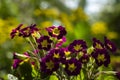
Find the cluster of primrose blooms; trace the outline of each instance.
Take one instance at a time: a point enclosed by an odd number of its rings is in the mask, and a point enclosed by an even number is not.
[[[28,59],[28,63],[29,61],[32,66],[37,66],[39,74],[39,78],[40,79],[42,79],[42,76],[40,76],[41,75],[43,74],[48,76],[52,75],[56,75],[59,80],[94,80],[100,75],[98,74],[113,74],[115,77],[116,75],[119,80],[120,78],[120,72],[112,71],[98,71],[98,68],[101,66],[109,67],[108,66],[110,63],[110,54],[107,52],[115,52],[116,50],[116,48],[114,44],[106,37],[104,37],[104,43],[103,43],[99,40],[95,38],[93,38],[93,45],[89,49],[85,41],[80,39],[76,40],[75,40],[65,47],[62,46],[65,41],[66,43],[66,38],[65,36],[67,32],[64,27],[60,26],[56,27],[57,26],[53,26],[45,28],[48,34],[42,34],[41,31],[42,29],[37,28],[35,24],[22,28],[23,24],[20,24],[17,28],[13,29],[10,35],[12,39],[16,36],[22,37],[27,39],[31,45],[33,49],[34,50],[30,52],[26,52],[23,54],[19,54],[15,52],[13,57],[14,57],[13,65],[13,69],[17,69],[21,63],[25,61],[17,56],[21,56],[26,58],[24,59]],[[31,59],[35,59],[32,61],[30,61]],[[37,61],[38,62],[37,65],[35,65]],[[84,74],[84,79],[82,77]],[[43,79],[44,80],[45,80],[45,78]],[[82,71],[82,75],[81,73]]]

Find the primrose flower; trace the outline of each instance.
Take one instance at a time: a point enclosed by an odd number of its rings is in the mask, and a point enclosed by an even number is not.
[[[41,59],[40,63],[40,67],[41,71],[47,74],[52,74],[55,70],[56,72],[59,67],[59,63],[54,61],[53,60],[51,56],[49,55],[47,55]]]
[[[81,63],[87,63],[89,60],[89,55],[87,54],[83,54],[81,58],[79,59]]]
[[[50,57],[52,57],[54,61],[62,61],[62,59],[63,59],[65,54],[63,50],[61,49],[53,49],[49,51],[51,52],[47,53],[52,56]]]
[[[96,49],[92,54],[92,56],[95,60],[96,64],[99,66],[103,65],[107,67],[110,62],[110,57],[108,53],[105,49]]]
[[[41,36],[38,40],[37,38],[38,47],[39,49],[50,50],[52,41],[53,40],[49,40],[51,39],[47,36]]]
[[[10,34],[10,35],[12,39],[16,36],[20,36],[19,35],[20,28],[24,25],[22,24],[20,24],[17,28],[13,29],[11,33]]]
[[[87,48],[86,42],[82,40],[75,40],[68,46],[68,50],[74,53],[77,52],[79,52]]]
[[[61,59],[60,62],[63,64],[65,64],[66,60],[67,60],[71,58],[71,53],[68,49],[68,47],[64,47],[66,48],[61,48],[62,52],[63,50],[64,55]]]
[[[36,24],[33,24],[20,30],[20,36],[27,37],[28,37],[33,33],[36,31],[38,31],[38,28],[36,28]]]
[[[93,38],[93,47],[96,49],[104,49],[104,46],[101,41],[100,43],[100,40],[97,40],[96,38]]]
[[[113,43],[114,42],[112,42],[108,39],[106,38],[108,37],[104,37],[105,45],[106,48],[113,52],[115,52],[117,48],[116,47]]]
[[[65,35],[66,35],[67,32],[66,31],[64,27],[60,26],[57,27],[53,26],[51,27],[46,28],[46,29],[48,32],[50,36],[55,37],[58,39],[60,39]]]
[[[21,28],[23,25],[24,24],[20,24],[17,28],[13,29],[11,33],[10,34],[10,35],[12,39],[16,36],[28,37],[36,31],[40,30],[37,28],[36,29],[36,24],[31,25],[27,27],[21,29]]]
[[[29,38],[30,45],[32,49],[25,52],[23,54],[13,53],[13,63],[12,65],[13,69],[17,69],[14,73],[18,72],[19,74],[19,68],[20,69],[24,68],[26,68],[21,66],[25,64],[23,63],[28,63],[32,66],[25,66],[28,68],[32,69],[32,73],[26,73],[26,75],[25,75],[21,72],[21,75],[17,76],[21,79],[29,79],[30,77],[37,80],[44,80],[55,79],[50,77],[52,76],[50,75],[54,75],[56,79],[65,80],[71,79],[75,78],[73,79],[88,80],[93,80],[98,78],[100,74],[101,75],[108,74],[113,74],[113,76],[116,76],[119,80],[120,78],[120,72],[110,71],[98,71],[99,67],[103,65],[103,66],[108,67],[108,66],[110,63],[110,57],[108,49],[112,52],[116,52],[116,48],[114,44],[106,37],[104,37],[104,44],[99,40],[95,38],[93,38],[93,45],[89,47],[87,46],[86,41],[85,41],[81,39],[75,40],[65,47],[62,47],[63,43],[66,42],[66,38],[65,36],[67,32],[66,31],[64,27],[60,26],[56,27],[57,26],[53,26],[46,28],[48,35],[43,34],[39,32],[41,29],[36,28],[36,24],[33,24],[29,26],[22,28],[21,29],[22,24],[20,24],[17,28],[13,29],[10,35],[12,39],[16,36],[18,36],[24,38]],[[95,69],[93,70],[92,70],[92,74],[90,69]],[[91,63],[92,61],[92,64],[96,64],[95,65],[91,65]],[[27,75],[31,75],[28,77],[27,77],[26,76]],[[39,73],[37,74],[33,75],[35,74],[33,73]],[[82,75],[81,73],[82,70]]]
[[[74,58],[70,58],[72,59],[67,60],[65,64],[65,69],[66,73],[70,76],[74,75],[78,75],[80,73],[81,67],[81,62]]]

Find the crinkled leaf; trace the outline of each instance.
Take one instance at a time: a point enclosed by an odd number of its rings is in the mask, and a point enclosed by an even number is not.
[[[24,63],[20,65],[19,70],[21,74],[21,77],[25,80],[29,80],[33,79],[32,75],[32,71],[31,64],[26,62],[24,62]]]
[[[53,75],[51,75],[49,79],[50,80],[58,80],[57,76]]]

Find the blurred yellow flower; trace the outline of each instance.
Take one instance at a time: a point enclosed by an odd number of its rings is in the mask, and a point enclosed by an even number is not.
[[[75,10],[73,12],[70,17],[70,18],[72,21],[76,20],[80,20],[84,21],[88,20],[88,17],[84,11],[80,6],[79,8],[78,8]]]
[[[69,16],[67,14],[63,13],[61,13],[59,17],[60,19],[60,20],[66,28],[67,31],[73,32],[73,27],[72,22],[69,20]]]
[[[73,14],[70,15],[70,20],[73,21],[78,20],[76,19],[77,17]]]
[[[43,12],[39,9],[36,9],[33,14],[36,16],[41,16],[39,15]]]
[[[49,8],[51,9],[47,9],[43,10],[43,14],[45,14],[45,16],[50,17],[57,18],[59,15],[59,11],[55,8]]]
[[[18,25],[18,21],[14,18],[9,18],[5,19],[0,19],[0,36],[2,37],[0,41],[0,44],[2,44],[9,40],[10,38],[10,33],[12,30],[13,29],[17,27]],[[19,45],[21,41],[20,42],[20,38],[18,41]],[[17,40],[16,39],[16,41],[17,41]]]
[[[41,27],[45,27],[52,26],[53,23],[50,21],[45,21],[41,23]]]
[[[4,20],[0,18],[0,27],[1,27],[5,25],[5,21]]]
[[[108,31],[107,36],[109,39],[114,39],[118,38],[118,34],[115,32],[109,32]]]
[[[0,44],[4,43],[5,39],[6,41],[7,35],[6,37],[6,32],[5,32],[7,28],[5,28],[6,22],[5,24],[6,21],[2,19],[0,19],[0,35],[1,37]]]
[[[106,34],[108,30],[107,24],[104,22],[97,22],[93,24],[91,28],[92,33],[95,34]]]

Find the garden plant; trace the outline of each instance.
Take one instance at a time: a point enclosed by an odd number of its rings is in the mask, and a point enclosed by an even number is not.
[[[31,48],[30,50],[27,50],[23,53],[21,53],[13,52],[13,58],[12,73],[8,75],[9,80],[13,80],[13,78],[16,80],[119,80],[120,78],[120,72],[114,71],[112,69],[110,65],[111,60],[110,59],[110,54],[115,53],[115,52],[117,49],[114,43],[109,40],[106,36],[103,37],[103,41],[98,40],[100,39],[95,38],[91,39],[92,46],[88,46],[86,41],[82,39],[76,39],[67,45],[65,45],[65,42],[67,42],[66,33],[67,35],[67,30],[62,26],[52,26],[44,28],[39,28],[35,27],[38,25],[34,24],[29,25],[31,26],[23,27],[23,24],[20,24],[19,26],[12,30],[10,34],[12,40],[13,39],[17,37],[21,37],[24,38],[27,43],[30,44]],[[73,37],[74,39],[74,36],[70,36]],[[26,47],[25,45],[23,48]]]

